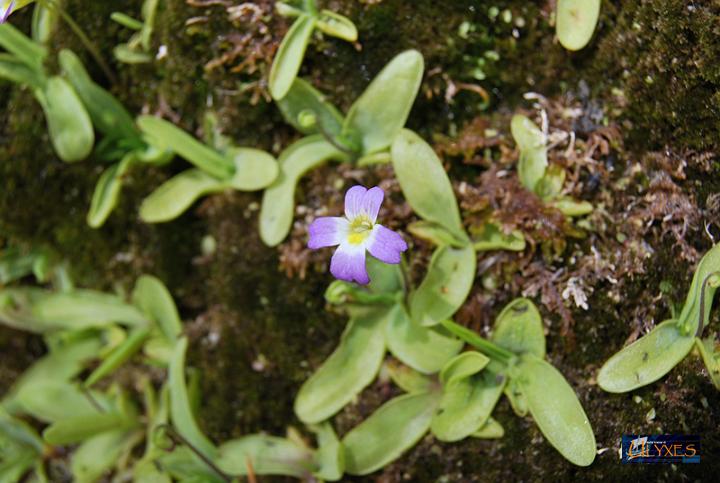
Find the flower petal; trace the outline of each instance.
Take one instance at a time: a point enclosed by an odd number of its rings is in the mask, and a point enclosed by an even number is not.
[[[348,219],[352,220],[358,216],[363,215],[367,216],[373,224],[376,221],[379,210],[384,198],[384,193],[382,189],[378,187],[374,187],[368,190],[360,185],[350,188],[346,194],[345,203],[345,214]]]
[[[4,23],[12,12],[14,7],[15,2],[14,0],[10,2],[9,3],[4,12],[0,10],[0,24]]]
[[[367,248],[371,255],[380,260],[386,263],[393,264],[398,264],[401,260],[401,253],[408,249],[407,244],[398,233],[381,225],[377,224],[373,227],[373,231],[367,242]]]
[[[308,228],[309,236],[308,247],[311,249],[316,249],[324,247],[333,246],[341,244],[346,237],[349,223],[344,217],[322,217],[314,220]]]
[[[348,219],[351,220],[357,217],[361,213],[363,200],[367,189],[362,186],[356,185],[351,188],[346,192],[345,199],[345,214]]]
[[[365,260],[365,248],[364,244],[358,245],[352,245],[344,243],[338,247],[331,260],[330,272],[338,279],[350,282],[356,281],[358,283],[363,285],[368,284],[370,280],[366,269]]]

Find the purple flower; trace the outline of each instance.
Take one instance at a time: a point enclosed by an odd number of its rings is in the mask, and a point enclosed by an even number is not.
[[[378,187],[367,189],[361,186],[354,186],[347,191],[345,199],[345,217],[318,217],[309,227],[309,238],[308,247],[312,249],[339,245],[332,258],[330,271],[336,278],[350,282],[354,281],[360,284],[367,284],[370,280],[365,265],[366,249],[374,257],[388,264],[398,264],[401,260],[401,253],[407,249],[407,244],[398,233],[376,223],[377,216],[384,197],[384,191]]]
[[[16,0],[13,0],[8,3],[7,2],[5,7],[0,7],[0,24],[4,23],[12,12],[14,7],[15,1]]]

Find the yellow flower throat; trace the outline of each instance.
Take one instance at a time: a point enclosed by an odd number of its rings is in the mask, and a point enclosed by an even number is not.
[[[366,215],[359,215],[350,223],[350,227],[347,240],[350,244],[357,245],[363,243],[372,232],[373,224]]]

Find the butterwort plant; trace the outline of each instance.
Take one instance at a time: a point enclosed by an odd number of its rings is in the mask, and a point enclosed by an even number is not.
[[[330,272],[337,278],[349,282],[355,282],[364,285],[370,282],[366,266],[366,251],[379,260],[389,264],[399,264],[401,260],[401,253],[407,250],[407,245],[400,235],[376,222],[384,196],[383,190],[377,186],[368,190],[362,186],[354,186],[347,191],[345,198],[345,217],[318,217],[310,226],[308,248],[315,249],[334,246],[338,246],[331,260]]]

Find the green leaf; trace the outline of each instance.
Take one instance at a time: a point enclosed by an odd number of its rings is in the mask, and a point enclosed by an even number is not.
[[[467,351],[456,356],[447,362],[443,367],[439,376],[440,380],[445,386],[449,386],[463,379],[467,378],[479,372],[488,364],[490,360],[487,356],[475,351]]]
[[[459,249],[467,244],[466,239],[457,239],[445,228],[437,223],[423,220],[419,220],[410,224],[407,228],[410,233],[417,237],[430,242],[438,246],[448,245]]]
[[[110,16],[111,20],[129,29],[138,31],[143,28],[143,22],[140,21],[122,12],[112,12]]]
[[[464,302],[472,287],[475,276],[476,262],[475,253],[472,247],[468,246],[458,249],[445,246],[436,249],[431,259],[428,271],[420,286],[410,295],[410,314],[412,319],[426,326],[435,325],[445,319],[451,317]]]
[[[525,298],[518,298],[509,303],[498,316],[496,320],[491,340],[500,346],[518,355],[529,353],[543,359],[546,352],[546,344],[541,315],[533,302]]]
[[[514,115],[511,121],[511,131],[520,151],[520,159],[518,165],[518,175],[521,182],[528,190],[536,192],[536,185],[545,175],[548,163],[547,158],[546,139],[544,134],[528,117],[521,115]]]
[[[149,275],[142,275],[136,282],[132,297],[133,303],[137,306],[151,319],[156,322],[158,326],[167,340],[174,343],[182,332],[182,325],[177,308],[171,295],[163,283],[156,277]]]
[[[560,194],[565,181],[566,175],[565,168],[556,164],[548,166],[544,176],[539,181],[535,188],[535,190],[538,196],[545,201],[557,198]]]
[[[183,483],[227,483],[227,478],[222,478],[201,459],[188,448],[184,446],[177,448],[169,454],[161,455],[158,462],[165,472],[175,477],[179,481]]]
[[[518,380],[533,418],[546,438],[565,458],[575,465],[588,466],[594,461],[596,453],[596,443],[591,425],[573,389],[561,374],[552,365],[530,354],[522,357],[517,367],[520,372]]]
[[[303,14],[297,18],[283,39],[275,57],[272,65],[269,77],[269,88],[273,99],[278,100],[283,98],[287,94],[299,72],[305,53],[308,44],[316,23],[315,19],[309,15]]]
[[[154,58],[149,54],[138,50],[129,44],[123,43],[117,45],[113,50],[113,54],[118,61],[129,64],[142,64],[151,62]]]
[[[500,423],[491,417],[490,417],[482,427],[478,430],[471,434],[472,437],[484,439],[499,439],[503,437],[505,433],[504,429]]]
[[[460,440],[470,436],[484,426],[493,410],[503,390],[504,382],[499,381],[495,374],[489,371],[484,371],[473,376],[455,380],[445,386],[440,403],[432,420],[431,429],[432,433],[441,441],[451,442]]]
[[[90,387],[106,376],[112,373],[140,350],[150,334],[150,327],[141,327],[132,331],[130,335],[106,357],[103,361],[88,377],[84,384],[86,387]]]
[[[10,54],[0,53],[0,78],[4,78],[18,84],[27,85],[35,89],[41,89],[45,82],[45,78],[43,74],[34,70],[16,57]]]
[[[695,342],[702,359],[705,365],[712,382],[716,389],[720,390],[720,362],[715,355],[715,344],[714,335],[705,339],[696,338]]]
[[[552,202],[551,206],[555,207],[565,215],[570,217],[583,216],[591,213],[593,210],[592,204],[586,201],[577,201],[571,198],[562,198]]]
[[[279,170],[277,162],[273,156],[264,151],[257,149],[232,147],[224,154],[233,160],[235,167],[235,173],[233,177],[228,180],[229,186],[237,190],[244,191],[254,191],[262,189],[272,184],[277,177]]]
[[[343,118],[341,113],[330,103],[326,100],[326,96],[319,92],[308,82],[300,78],[296,78],[285,96],[277,101],[277,105],[286,121],[302,133],[310,135],[320,133],[320,129],[331,136],[338,136],[342,129]],[[315,122],[308,125],[300,121],[309,113],[313,114]]]
[[[57,27],[59,17],[59,13],[56,9],[50,8],[42,3],[36,3],[34,8],[32,20],[32,37],[34,42],[43,45],[47,45],[50,41],[53,34]]]
[[[526,246],[524,235],[520,230],[514,230],[508,234],[504,233],[496,223],[492,222],[486,222],[481,231],[477,236],[473,233],[472,240],[473,247],[477,251],[505,250],[514,251],[523,251]]]
[[[170,415],[172,423],[180,435],[207,457],[214,458],[217,453],[217,448],[210,442],[197,425],[192,411],[185,378],[185,359],[188,342],[187,337],[181,337],[176,343],[168,372],[168,383],[170,398]]]
[[[444,227],[458,240],[467,241],[467,236],[463,228],[456,199],[449,179],[440,160],[430,146],[421,138],[411,131],[404,129],[397,136],[393,142],[391,153],[395,173],[406,199],[415,212],[425,220]]]
[[[55,76],[49,78],[44,88],[35,91],[36,96],[44,111],[52,144],[59,157],[66,162],[75,162],[86,158],[90,153],[93,147],[95,137],[91,120],[76,92],[68,82],[61,77]]]
[[[408,394],[394,398],[383,405],[367,419],[347,433],[342,440],[345,449],[346,473],[353,475],[364,475],[374,472],[398,458],[404,452],[416,444],[428,431],[438,400],[438,395],[433,393]]]
[[[585,47],[592,37],[596,25],[598,21],[600,9],[600,0],[558,0],[556,16],[556,34],[562,46],[571,51],[576,51]]]
[[[351,319],[337,348],[309,379],[301,387],[294,402],[294,410],[299,419],[306,423],[317,423],[328,419],[348,403],[366,386],[375,379],[385,353],[385,344],[382,330],[388,316],[387,309],[378,309],[370,312],[362,317]]]
[[[255,434],[226,442],[219,447],[219,456],[215,462],[222,471],[233,476],[248,475],[248,466],[251,465],[255,474],[262,475],[283,475],[304,478],[308,477],[314,469],[313,453],[307,449],[287,439],[259,434]]]
[[[74,88],[81,100],[97,129],[107,136],[129,139],[138,146],[142,145],[139,134],[132,117],[121,103],[111,94],[97,84],[91,79],[81,61],[75,53],[67,49],[63,49],[57,56],[64,75]]]
[[[41,45],[33,41],[18,29],[8,23],[0,24],[0,45],[22,62],[37,73],[42,75],[44,71],[43,64],[47,55],[47,49]]]
[[[143,200],[140,209],[140,218],[147,223],[160,223],[170,221],[178,217],[188,209],[197,199],[208,194],[223,191],[228,184],[212,176],[199,169],[189,169],[169,179]]]
[[[68,328],[78,329],[89,327],[98,327],[117,322],[133,326],[146,324],[146,318],[134,307],[126,303],[117,296],[91,290],[83,290],[78,289],[67,293],[51,293],[39,299],[33,306],[32,313],[37,319],[56,323]]]
[[[345,155],[319,135],[302,138],[282,152],[279,159],[280,173],[273,183],[264,191],[260,216],[260,235],[264,243],[269,246],[275,246],[282,242],[289,232],[292,224],[294,209],[294,194],[298,181],[305,173],[331,159],[344,159]]]
[[[317,28],[325,34],[351,42],[357,41],[358,35],[357,28],[351,20],[344,16],[328,10],[322,10],[318,19],[317,20]]]
[[[162,150],[170,150],[177,153],[198,168],[219,179],[229,179],[235,174],[235,167],[232,159],[224,156],[199,141],[184,131],[168,121],[152,116],[139,116],[136,123],[140,129],[147,137],[149,143]]]
[[[396,305],[390,312],[389,319],[385,329],[385,337],[389,351],[402,362],[416,370],[426,374],[436,373],[454,356],[460,351],[464,344],[461,340],[431,328],[420,325],[419,320],[411,320],[405,309],[402,305]]]
[[[424,63],[422,55],[417,50],[409,50],[395,56],[373,80],[363,93],[350,108],[343,127],[343,135],[352,138],[359,137],[362,154],[370,154],[384,150],[390,146],[405,124],[419,89],[423,77]]]
[[[151,47],[151,40],[154,29],[155,22],[159,0],[144,0],[142,7],[142,15],[144,22],[140,34],[140,43],[143,49],[147,52]]]
[[[522,393],[519,383],[514,379],[510,379],[504,390],[504,393],[508,399],[514,412],[521,417],[525,417],[529,410],[526,399]]]
[[[318,442],[318,449],[315,454],[315,464],[318,469],[312,474],[325,481],[339,481],[343,476],[345,464],[345,451],[334,430],[329,422],[325,422],[310,428],[316,435]]]
[[[683,336],[678,330],[676,320],[671,319],[663,322],[657,326],[650,332],[611,357],[602,367],[597,378],[598,383],[602,389],[609,392],[618,393],[626,392],[651,383],[659,379],[665,375],[687,355],[693,346],[694,339],[692,335]]]
[[[134,154],[130,153],[123,158],[120,162],[113,165],[106,169],[99,179],[94,191],[86,220],[88,225],[93,228],[98,228],[102,226],[116,206],[122,186],[123,179],[134,160]]]
[[[421,373],[392,359],[385,363],[385,367],[392,381],[404,391],[410,393],[423,393],[430,392],[434,386],[434,382],[432,378]]]
[[[133,433],[125,430],[117,430],[100,434],[87,440],[73,452],[71,465],[74,481],[78,483],[89,483],[97,481],[105,472],[113,467],[127,450],[128,443],[134,439]]]
[[[50,425],[43,433],[43,437],[50,445],[63,446],[77,443],[104,432],[123,429],[128,429],[135,425],[136,422],[117,412],[108,412],[104,413],[87,414],[80,416],[73,416],[62,419]]]
[[[40,421],[51,423],[74,417],[91,417],[97,415],[99,411],[88,396],[68,382],[53,380],[39,380],[29,384],[24,384],[17,393],[16,402],[22,407],[24,412],[28,413]],[[106,398],[100,393],[90,391],[91,396],[102,409],[108,409],[110,405]]]
[[[683,335],[700,334],[707,325],[715,291],[718,287],[717,281],[720,276],[720,244],[715,244],[702,258],[695,273],[684,305],[677,324]]]

